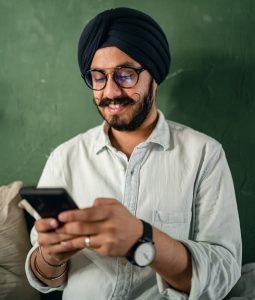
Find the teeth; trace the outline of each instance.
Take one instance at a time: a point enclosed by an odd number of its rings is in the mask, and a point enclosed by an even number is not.
[[[115,109],[119,108],[120,106],[120,104],[110,104],[109,107]]]

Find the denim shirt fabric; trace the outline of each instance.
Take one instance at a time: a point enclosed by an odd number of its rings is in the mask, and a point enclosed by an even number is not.
[[[38,184],[39,187],[65,187],[80,208],[91,206],[95,198],[100,197],[116,198],[137,217],[145,220],[174,238],[182,242],[192,254],[192,287],[189,295],[177,291],[169,286],[159,274],[149,267],[141,268],[131,265],[124,257],[104,257],[91,250],[85,249],[77,253],[71,260],[67,283],[57,289],[63,290],[63,299],[89,300],[160,299],[207,299],[218,300],[223,298],[239,278],[241,266],[241,235],[234,189],[232,179],[223,149],[217,141],[186,126],[165,120],[164,115],[159,111],[159,118],[156,126],[147,140],[136,147],[129,160],[125,155],[111,146],[108,135],[108,127],[106,123],[77,136],[61,145],[51,153]],[[34,246],[29,253],[26,262],[26,272],[30,284],[40,291],[45,293],[56,289],[42,285],[34,276],[29,267],[29,258],[36,244],[36,233],[33,229],[31,236]]]

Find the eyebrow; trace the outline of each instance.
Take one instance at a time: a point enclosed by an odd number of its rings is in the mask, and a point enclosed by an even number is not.
[[[142,68],[142,66],[136,66],[135,63],[129,62],[127,62],[129,61],[122,63],[113,67],[107,68],[100,68],[94,67],[90,69],[93,70],[99,70],[101,71],[109,69],[113,69],[117,67],[129,67],[138,68]]]
[[[142,66],[135,66],[136,64],[131,62],[127,62],[129,61],[125,62],[121,64],[116,66],[117,67],[130,67],[139,68]]]

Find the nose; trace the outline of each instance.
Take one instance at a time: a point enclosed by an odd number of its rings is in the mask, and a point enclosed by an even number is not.
[[[121,96],[122,92],[122,91],[121,87],[118,86],[114,80],[112,76],[108,76],[108,79],[105,87],[103,91],[103,97],[106,98],[113,99]]]

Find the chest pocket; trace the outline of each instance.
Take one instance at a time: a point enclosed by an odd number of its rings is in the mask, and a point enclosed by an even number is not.
[[[175,212],[167,213],[159,210],[155,210],[153,213],[153,225],[173,238],[176,239],[188,239],[189,235],[191,219],[191,212]]]

